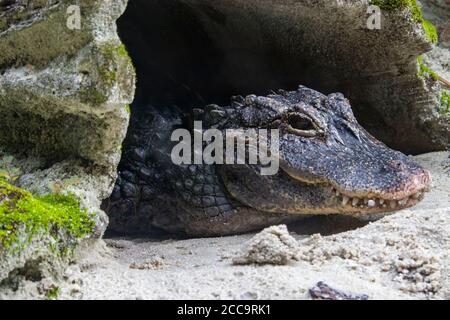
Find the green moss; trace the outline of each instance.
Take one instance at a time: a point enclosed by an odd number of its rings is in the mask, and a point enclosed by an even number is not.
[[[131,57],[130,57],[128,52],[124,44],[122,44],[117,47],[117,52],[120,57],[127,59],[127,62],[132,63]]]
[[[425,32],[425,34],[429,41],[436,44],[438,41],[438,35],[436,27],[429,21],[424,19],[422,24]]]
[[[421,56],[420,55],[417,59],[419,68],[418,72],[418,76],[421,78],[425,79],[426,78],[430,78],[430,77],[436,81],[439,81],[439,76],[431,69],[423,63],[423,57]]]
[[[96,134],[101,137],[109,132],[110,128],[103,127],[103,122],[99,122],[98,118],[88,117],[83,113],[65,112],[68,104],[79,104],[82,97],[87,103],[90,99],[98,103],[108,100],[107,96],[95,86],[84,89],[84,92],[77,91],[77,95],[72,98],[61,98],[54,96],[42,95],[36,90],[30,90],[26,87],[18,87],[4,86],[6,95],[0,95],[0,145],[12,153],[23,153],[25,149],[28,156],[34,155],[55,162],[60,161],[68,157],[80,154],[84,150],[86,144],[90,145],[95,140],[92,136],[92,129],[96,129]],[[100,144],[100,149],[104,146]]]
[[[120,43],[120,44],[114,42],[105,44],[98,48],[100,52],[100,64],[98,68],[103,81],[108,84],[113,84],[117,79],[117,72],[120,65],[124,63],[126,64],[131,63],[131,59],[129,56],[124,44]]]
[[[418,23],[422,24],[425,34],[428,40],[433,43],[438,43],[438,35],[435,26],[428,20],[424,19],[422,11],[419,5],[416,0],[371,0],[370,4],[379,6],[383,10],[388,11],[392,11],[404,9],[408,8],[411,12],[413,20]]]
[[[81,102],[89,104],[100,105],[107,102],[108,97],[107,96],[107,95],[100,90],[93,86],[83,90],[80,90],[79,94]]]
[[[125,74],[124,69],[131,65],[131,60],[126,50],[124,45],[116,42],[109,42],[96,46],[93,53],[96,58],[85,61],[80,69],[81,72],[84,72],[96,74],[94,78],[96,84],[83,90],[80,90],[79,95],[81,102],[96,105],[104,104],[107,101],[109,88],[117,83],[120,79],[128,77],[120,77],[119,74]]]
[[[423,20],[423,15],[421,9],[418,4],[416,0],[371,0],[370,4],[380,7],[380,9],[388,11],[395,11],[395,10],[408,8],[411,11],[413,18],[416,22],[422,22]]]
[[[439,112],[446,115],[450,117],[450,91],[444,90],[441,91],[440,99],[440,103]]]
[[[423,63],[423,57],[419,56],[417,60],[418,60],[418,67],[419,65],[418,75],[420,78],[425,79],[430,78],[436,81],[439,81],[440,79],[439,75]],[[449,116],[450,116],[450,91],[446,90],[442,90],[440,94],[439,101],[439,106],[438,111],[442,114]]]
[[[105,45],[104,47],[100,48],[101,52],[100,63],[98,67],[99,73],[103,82],[108,85],[111,85],[115,83],[117,78],[116,74],[117,72],[116,61],[115,48],[109,45]]]
[[[0,178],[0,243],[4,248],[8,248],[18,240],[21,233],[25,232],[28,237],[27,242],[31,241],[35,235],[44,233],[57,240],[59,232],[65,232],[75,239],[84,237],[92,233],[95,224],[90,214],[85,210],[80,208],[79,200],[73,195],[56,195],[34,196],[28,192],[9,184],[6,180]]]
[[[7,21],[4,19],[0,19],[0,32],[4,31],[8,26]]]
[[[54,287],[52,288],[46,292],[46,298],[49,300],[56,300],[58,297],[60,293],[60,288],[58,287]]]
[[[125,109],[129,115],[130,113],[131,115],[131,108],[129,104],[125,105]]]

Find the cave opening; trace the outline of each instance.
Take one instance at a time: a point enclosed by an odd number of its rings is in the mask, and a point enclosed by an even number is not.
[[[149,106],[168,108],[175,106],[182,108],[192,108],[212,103],[227,104],[231,96],[253,94],[265,95],[276,89],[294,90],[300,83],[325,93],[333,91],[328,85],[329,81],[324,81],[315,71],[316,67],[308,61],[301,61],[301,55],[297,55],[296,60],[283,58],[283,52],[269,41],[264,41],[264,30],[259,30],[257,25],[248,24],[241,27],[228,21],[229,15],[204,2],[173,0],[169,1],[161,0],[150,1],[140,0],[132,0],[125,13],[118,21],[119,34],[126,46],[137,70],[137,88],[135,101],[133,105],[133,112],[138,115],[140,110]],[[214,33],[214,28],[220,28],[220,32]],[[257,41],[248,40],[260,37]]]

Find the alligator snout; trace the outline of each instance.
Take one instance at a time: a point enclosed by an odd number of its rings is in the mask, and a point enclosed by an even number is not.
[[[392,161],[391,165],[391,174],[383,177],[378,177],[378,187],[373,189],[369,188],[365,190],[349,190],[333,184],[332,193],[340,201],[343,208],[351,211],[365,209],[364,211],[368,210],[381,211],[388,211],[401,209],[413,206],[423,199],[425,193],[429,191],[431,186],[432,178],[429,171],[418,166],[414,166],[414,168],[409,167],[407,163],[400,161]]]
[[[426,192],[430,190],[432,179],[431,175],[429,171],[419,167],[414,172],[409,174],[409,178],[407,178],[401,182],[397,190],[393,190],[389,193],[385,194],[387,199],[396,200],[401,200],[410,197],[414,199],[418,199]]]

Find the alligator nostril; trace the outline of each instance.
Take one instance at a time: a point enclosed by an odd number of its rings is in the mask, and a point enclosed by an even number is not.
[[[403,169],[405,166],[403,162],[396,160],[391,161],[391,166],[397,169]]]

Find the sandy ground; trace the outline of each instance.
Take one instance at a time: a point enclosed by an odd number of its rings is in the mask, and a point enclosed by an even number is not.
[[[291,235],[299,242],[298,259],[281,266],[232,265],[232,258],[253,235],[218,238],[181,240],[109,239],[97,243],[92,250],[86,250],[80,255],[78,264],[70,266],[66,273],[66,280],[60,289],[60,298],[65,299],[310,299],[309,289],[320,281],[345,292],[368,295],[370,299],[450,299],[450,161],[448,152],[420,155],[417,160],[432,172],[434,181],[432,191],[420,205],[397,213],[367,225],[350,219],[323,218],[305,222],[289,228]],[[332,234],[327,236],[315,233]]]

